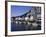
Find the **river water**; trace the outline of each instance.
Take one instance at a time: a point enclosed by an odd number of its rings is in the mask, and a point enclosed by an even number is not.
[[[33,30],[41,30],[41,26],[33,27],[32,25],[22,24],[11,23],[11,31],[22,31]]]

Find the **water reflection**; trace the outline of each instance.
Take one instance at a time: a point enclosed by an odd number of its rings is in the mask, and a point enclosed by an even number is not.
[[[11,31],[41,30],[41,26],[36,24],[36,23],[30,23],[28,22],[26,23],[26,22],[21,23],[21,22],[17,22],[15,23],[15,22],[13,22],[11,23]],[[18,23],[18,24],[17,23]]]

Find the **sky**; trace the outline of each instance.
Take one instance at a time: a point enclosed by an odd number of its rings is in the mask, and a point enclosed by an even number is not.
[[[11,17],[20,16],[24,14],[33,8],[30,6],[21,6],[11,5]]]

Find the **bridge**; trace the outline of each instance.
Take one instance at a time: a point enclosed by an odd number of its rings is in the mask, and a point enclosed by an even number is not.
[[[13,28],[13,30],[23,30],[32,29],[33,30],[34,29],[38,29],[36,30],[41,29],[41,14],[40,7],[36,8],[38,7],[33,8],[32,10],[30,10],[26,13],[20,16],[11,17],[11,21],[12,25],[11,25]],[[16,29],[14,29],[14,25],[15,27]],[[19,28],[18,27],[19,25]],[[21,28],[20,29],[20,27],[21,27]],[[22,28],[23,26],[23,29]],[[18,29],[17,29],[17,28],[18,28]]]
[[[36,26],[40,25],[41,27],[41,10],[40,12],[41,8],[39,7],[33,7],[32,10],[30,10],[26,13],[20,16],[12,17],[11,18],[11,22],[13,23],[20,24],[24,24]]]

